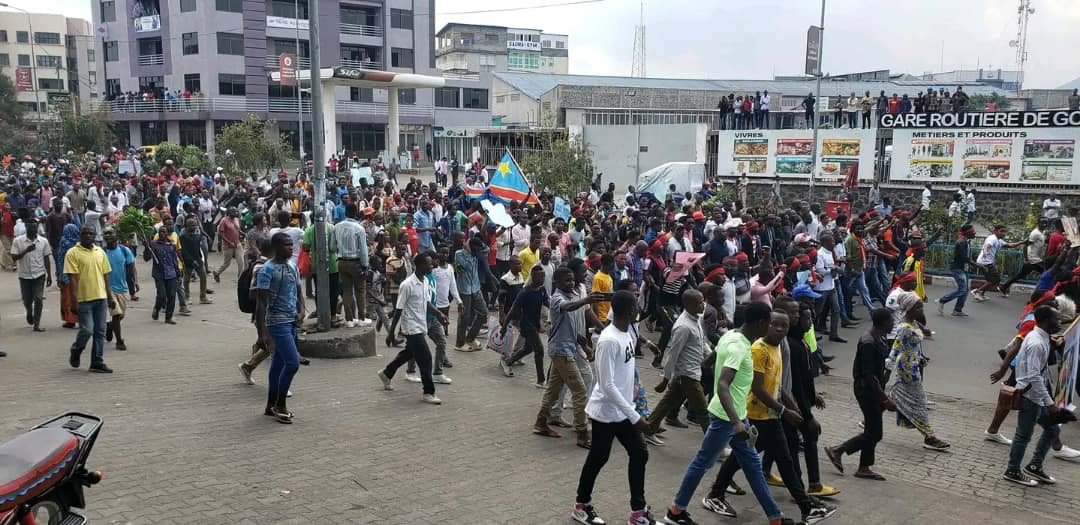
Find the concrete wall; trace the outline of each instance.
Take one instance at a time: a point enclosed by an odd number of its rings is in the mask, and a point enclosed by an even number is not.
[[[492,77],[492,98],[493,102],[490,114],[502,116],[504,125],[533,123],[538,121],[540,106],[539,101],[533,99],[498,78]],[[505,96],[504,102],[498,102],[498,98],[501,94]],[[514,95],[518,95],[518,100],[512,100]]]
[[[614,182],[618,191],[625,191],[627,186],[636,184],[638,174],[668,162],[687,161],[704,163],[706,150],[704,141],[708,126],[701,124],[684,124],[680,125],[601,126],[582,126],[582,137],[593,153],[593,159],[596,171],[603,174],[603,183]]]

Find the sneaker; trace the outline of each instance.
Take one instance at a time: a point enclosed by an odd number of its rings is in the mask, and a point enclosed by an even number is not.
[[[482,350],[482,346],[477,342],[476,341],[472,341],[472,342],[466,344],[469,348],[468,352],[469,351],[473,351],[473,352]]]
[[[1033,487],[1038,485],[1038,481],[1031,478],[1019,470],[1007,470],[1002,474],[1002,479],[1024,486]]]
[[[502,371],[505,377],[514,377],[514,373],[511,368],[511,365],[504,359],[500,359],[499,364]]]
[[[628,518],[628,525],[654,525],[657,523],[652,516],[649,507],[643,510],[631,512]]]
[[[101,363],[102,364],[92,365],[88,368],[90,372],[99,373],[109,374],[113,373],[113,370],[105,364]]]
[[[547,386],[545,382],[536,382],[535,384],[534,382],[534,387],[538,389],[546,389],[546,385]]]
[[[703,506],[710,511],[725,517],[737,517],[736,512],[723,498],[707,497],[702,500]]]
[[[439,398],[433,394],[424,394],[422,397],[422,402],[434,405],[441,405],[442,402],[440,398]]]
[[[287,392],[286,397],[289,398],[293,397],[293,394],[291,390],[287,390]]]
[[[809,513],[803,516],[803,520],[807,525],[811,525],[825,520],[834,515],[838,511],[835,507],[824,505],[813,507]]]
[[[369,319],[365,318],[358,320],[358,326],[370,326],[373,322]]]
[[[1002,289],[1001,291],[1000,289],[1001,296],[1004,298],[1009,298],[1010,296],[1010,294],[1008,290],[1006,289]]]
[[[663,441],[655,434],[644,433],[643,436],[646,443],[656,446],[664,446],[665,442]]]
[[[191,311],[190,309],[185,307],[186,308],[181,308],[178,313],[183,316],[189,316],[191,315]]]
[[[973,291],[972,294],[972,298],[977,302],[983,302],[988,300],[984,293]]]
[[[1080,451],[1071,448],[1063,445],[1060,450],[1051,450],[1053,457],[1066,461],[1075,462],[1080,461]]]
[[[934,436],[928,438],[924,439],[923,448],[936,451],[946,451],[950,448],[949,444]]]
[[[962,311],[954,311],[950,314],[955,317],[969,317],[969,315]]]
[[[691,517],[688,511],[685,510],[677,515],[673,514],[670,509],[665,513],[664,522],[671,525],[696,525],[697,523]]]
[[[422,381],[421,377],[415,372],[411,373],[406,371],[406,381],[413,383],[421,383]]]
[[[1037,466],[1030,464],[1023,469],[1023,473],[1032,478],[1044,484],[1055,484],[1057,480],[1044,471],[1041,466]]]
[[[377,373],[377,377],[379,378],[383,385],[384,390],[389,391],[395,390],[391,383],[391,379],[381,370]]]
[[[944,310],[945,304],[940,301],[940,299],[936,301],[935,301],[937,305],[937,311],[939,316],[943,316],[944,314]]]
[[[577,503],[572,507],[571,517],[573,521],[586,525],[606,525],[606,523],[595,511],[591,504],[585,504]]]
[[[987,431],[984,431],[984,440],[997,443],[1002,444],[1007,446],[1012,444],[1012,440],[999,432],[991,434]]]
[[[432,376],[432,379],[434,383],[444,384],[448,385],[452,383],[452,379],[442,374],[437,374]]]
[[[357,326],[357,322],[354,320],[346,320],[343,326],[346,328],[353,328]]]
[[[238,367],[243,377],[246,384],[251,385],[256,384],[252,377],[252,372],[254,371],[248,369],[245,363],[239,363]]]

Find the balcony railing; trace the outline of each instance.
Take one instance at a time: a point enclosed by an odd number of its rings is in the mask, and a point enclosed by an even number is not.
[[[138,65],[143,66],[150,66],[163,65],[164,61],[164,54],[153,54],[151,55],[142,55],[138,56]]]
[[[91,103],[91,107],[104,109],[116,114],[151,113],[184,113],[226,111],[240,112],[297,114],[298,107],[296,99],[278,98],[255,99],[243,97],[224,97],[196,97],[171,101],[167,100],[154,100],[150,101],[136,100],[127,101],[117,100]],[[353,114],[386,115],[388,111],[388,105],[383,103],[344,101],[339,100],[334,103],[338,114]],[[427,105],[413,105],[399,104],[399,116],[406,117],[434,118],[434,107]],[[311,100],[305,99],[302,106],[304,113],[311,113]]]
[[[376,37],[382,37],[383,32],[381,27],[347,23],[340,23],[340,33],[345,34]]]
[[[339,66],[366,69],[382,69],[383,65],[381,61],[375,60],[349,60],[343,58],[339,60]]]
[[[458,72],[442,71],[441,76],[446,79],[468,81],[480,81],[480,74],[477,72],[463,72],[465,73]]]
[[[265,67],[268,69],[277,70],[279,66],[279,59],[277,55],[266,55],[265,60]],[[304,57],[298,57],[296,61],[296,68],[299,70],[306,69],[310,69],[310,58]]]

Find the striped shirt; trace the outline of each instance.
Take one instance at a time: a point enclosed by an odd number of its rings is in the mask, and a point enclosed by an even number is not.
[[[332,237],[337,246],[338,259],[358,259],[362,266],[368,266],[368,258],[367,235],[361,224],[354,219],[349,218],[335,225],[334,224]]]

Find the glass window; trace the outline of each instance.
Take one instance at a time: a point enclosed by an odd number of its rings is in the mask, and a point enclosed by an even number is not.
[[[392,56],[391,67],[411,68],[414,67],[414,57],[412,49],[398,48],[392,48]]]
[[[412,88],[405,89],[398,89],[398,98],[399,104],[408,105],[416,105],[416,89]]]
[[[46,45],[59,45],[62,43],[60,33],[46,32],[35,32],[34,37],[35,43]]]
[[[16,31],[16,39],[17,43],[29,43],[29,33],[26,31]]]
[[[201,75],[197,73],[193,74],[184,74],[184,90],[193,93],[201,91]]]
[[[147,121],[140,123],[140,128],[142,144],[147,145],[155,145],[167,141],[167,137],[166,122]]]
[[[462,107],[473,109],[488,109],[488,89],[466,88],[462,88]]]
[[[95,49],[91,48],[87,49],[87,61],[92,63],[96,61],[96,54]]]
[[[162,42],[160,37],[154,38],[138,39],[138,46],[139,56],[158,55],[162,55]]]
[[[556,46],[554,46],[558,49],[563,49],[566,47],[566,43],[562,41],[556,41]]]
[[[120,83],[119,79],[107,79],[105,85],[105,93],[106,97],[121,93]]]
[[[138,79],[140,92],[150,91],[155,92],[158,96],[163,95],[160,90],[164,88],[163,76],[143,76]]]
[[[55,90],[62,91],[64,88],[64,84],[62,79],[38,78],[38,85],[39,89],[48,90]]]
[[[434,95],[435,100],[434,103],[436,107],[455,108],[459,108],[459,98],[460,92],[459,88],[447,87],[440,88],[436,88]]]
[[[379,24],[374,10],[362,9],[358,7],[351,6],[347,6],[343,4],[340,8],[340,15],[341,23],[346,24],[350,24],[372,26],[378,26]]]
[[[241,96],[246,95],[246,87],[245,76],[240,74],[228,74],[222,73],[218,75],[219,79],[219,95],[230,95]]]
[[[0,53],[0,66],[6,66],[10,65],[10,58],[9,54],[5,53]]]
[[[101,13],[101,22],[112,22],[116,21],[116,16],[115,1],[102,1],[100,5]]]
[[[234,12],[238,13],[242,13],[242,0],[216,0],[216,7],[218,11]]]
[[[180,0],[180,12],[191,12],[196,11],[196,0]]]
[[[7,30],[0,30],[0,43],[4,43],[8,42],[8,35]]]
[[[272,0],[269,3],[269,11],[267,15],[292,19],[297,17],[297,9],[300,19],[308,19],[308,3],[305,1],[295,2],[291,0]]]
[[[105,41],[105,58],[106,62],[113,62],[118,61],[118,41]]]
[[[196,32],[182,33],[182,39],[183,55],[193,55],[199,53],[198,33]]]
[[[391,28],[408,29],[413,29],[413,13],[411,10],[391,9]]]
[[[499,40],[499,35],[495,33],[485,33],[485,41],[490,42],[498,42]]]
[[[199,147],[201,149],[205,149],[207,143],[205,130],[206,128],[204,121],[181,120],[179,123],[179,137],[181,146],[186,146],[191,145]]]
[[[61,64],[60,57],[49,55],[37,55],[36,57],[37,67],[54,68],[58,68]]]
[[[362,102],[369,103],[373,102],[373,88],[366,88],[350,87],[350,101]]]
[[[30,66],[31,64],[30,55],[21,54],[17,56],[18,66]]]
[[[243,56],[244,52],[244,38],[242,34],[233,33],[217,32],[217,39],[218,54],[237,55]]]

